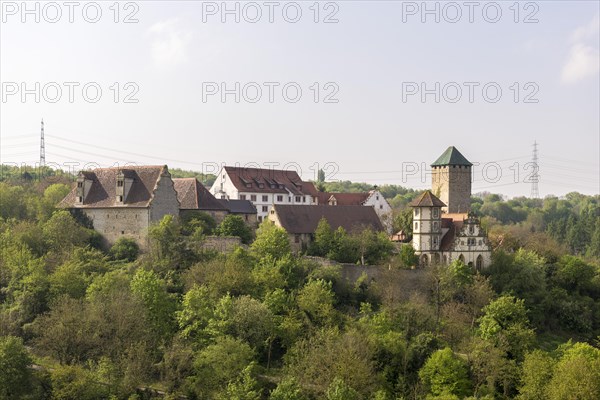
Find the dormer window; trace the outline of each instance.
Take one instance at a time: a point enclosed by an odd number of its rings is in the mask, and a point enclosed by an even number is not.
[[[79,188],[83,188],[83,182],[77,182],[77,187]]]
[[[119,187],[123,187],[124,185],[124,180],[119,179],[117,182],[117,186]]]

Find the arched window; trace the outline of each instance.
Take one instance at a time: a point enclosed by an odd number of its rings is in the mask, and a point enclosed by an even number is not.
[[[417,222],[415,222],[415,228],[413,229],[418,230],[419,226],[419,223]]]
[[[476,258],[476,269],[480,271],[481,270],[482,270],[484,266],[483,262],[483,258],[481,254]]]
[[[422,254],[420,258],[420,265],[421,267],[425,267],[429,265],[429,258],[427,254]]]
[[[458,259],[460,262],[464,264],[465,262],[465,258],[463,254],[460,254],[460,255]]]

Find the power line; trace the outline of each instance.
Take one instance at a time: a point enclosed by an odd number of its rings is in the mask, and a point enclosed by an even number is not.
[[[533,167],[533,172],[530,178],[531,180],[531,195],[530,197],[535,199],[539,198],[539,190],[538,186],[539,180],[539,175],[538,154],[537,141],[534,141],[533,150],[533,161],[532,159]]]

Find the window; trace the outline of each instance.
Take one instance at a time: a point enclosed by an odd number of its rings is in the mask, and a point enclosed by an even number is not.
[[[377,194],[376,198],[377,202],[379,200],[379,196]]]
[[[240,195],[239,198],[240,196],[240,200],[246,200],[246,195]]]
[[[419,209],[417,208],[415,208],[414,213],[415,216],[419,216]]]
[[[261,222],[263,221],[263,217],[262,216],[258,216],[258,221]]]
[[[436,246],[437,246],[439,242],[437,241],[439,240],[437,236],[434,236],[433,239],[433,245]]]
[[[268,195],[263,195],[262,197],[262,201],[264,202],[268,202]]]
[[[434,218],[438,218],[439,216],[439,210],[438,208],[434,208],[433,211],[433,216]]]
[[[273,208],[270,212],[271,215],[274,215],[275,213],[274,209]]]
[[[474,227],[475,226],[471,225],[469,227],[469,231],[472,235],[474,232]]]
[[[481,247],[482,244],[482,240],[479,240],[478,243]]]
[[[121,231],[121,234],[125,234],[125,231]]]
[[[283,195],[278,195],[277,197],[277,201],[279,202],[283,202]]]
[[[438,222],[434,222],[433,225],[433,230],[436,231],[439,229],[439,225]]]
[[[117,201],[119,202],[123,202],[123,196],[117,196]]]
[[[83,182],[78,182],[77,185],[78,188],[82,188],[83,186]]]
[[[81,203],[82,201],[82,197],[78,196],[77,198],[77,202]]]
[[[419,224],[418,222],[415,222],[415,228],[413,229],[418,230]]]
[[[267,212],[268,210],[268,206],[262,206],[262,210],[263,212]]]
[[[306,200],[306,196],[303,196],[302,199],[303,204]]]
[[[299,203],[301,200],[300,201],[300,196],[296,196],[295,199],[295,201]]]
[[[252,202],[256,201],[256,195],[251,195],[251,201],[254,201]]]
[[[118,180],[117,182],[117,186],[119,187],[123,187],[124,185],[124,181],[122,180]]]
[[[383,205],[381,205],[378,207],[382,210],[383,209]]]

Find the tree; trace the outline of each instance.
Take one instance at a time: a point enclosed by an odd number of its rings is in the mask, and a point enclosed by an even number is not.
[[[415,253],[414,247],[410,244],[402,244],[400,251],[400,260],[403,267],[407,268],[415,266],[418,264],[418,257]]]
[[[419,371],[419,376],[430,393],[436,396],[447,395],[447,394],[465,397],[471,393],[471,384],[468,377],[468,369],[465,363],[454,354],[451,349],[446,347],[433,353],[422,368]]]
[[[219,391],[225,389],[228,383],[238,377],[250,363],[254,357],[254,353],[249,345],[239,340],[227,336],[217,337],[215,342],[197,353],[194,363],[195,374],[190,379],[196,393],[201,396],[209,398],[214,396]]]
[[[289,254],[290,254],[291,250],[288,236],[285,230],[274,225],[271,221],[265,220],[258,229],[256,238],[251,247],[252,252],[260,258],[271,256],[274,259],[280,259]]]
[[[115,260],[121,260],[129,262],[133,262],[137,257],[139,253],[139,247],[136,241],[130,238],[126,237],[120,237],[113,245],[110,250],[111,257]]]
[[[145,270],[140,268],[136,272],[131,281],[131,292],[140,299],[146,308],[149,321],[152,323],[154,329],[162,339],[174,333],[175,327],[174,315],[176,308],[176,304],[173,299],[166,290],[166,283],[152,271]]]
[[[359,400],[360,396],[358,392],[351,387],[346,384],[342,379],[335,378],[328,388],[326,392],[326,400]]]
[[[536,350],[527,354],[522,365],[522,383],[519,389],[519,400],[544,400],[547,398],[546,391],[546,387],[552,376],[554,366],[556,362],[550,355],[540,350]]]
[[[320,279],[309,281],[298,293],[297,301],[299,309],[306,313],[311,322],[318,326],[328,325],[332,323],[335,316],[335,311],[333,307],[335,297],[332,291],[332,283]]]
[[[55,212],[49,220],[43,224],[43,232],[51,248],[57,252],[69,252],[74,246],[82,246],[88,241],[91,236],[89,230],[78,224],[68,211],[61,210]]]
[[[148,235],[150,243],[150,251],[156,263],[160,264],[159,268],[164,270],[175,269],[181,266],[186,259],[185,245],[181,233],[181,227],[177,219],[171,215],[167,214],[159,221],[151,226],[148,231]]]
[[[596,399],[600,398],[600,350],[591,346],[586,343],[581,343],[571,344],[570,342],[562,347],[563,355],[554,368],[552,379],[548,382],[547,391],[547,398],[551,400],[570,399],[576,399],[580,400],[589,399]]]
[[[20,399],[22,395],[26,394],[30,388],[31,374],[29,368],[32,362],[23,344],[22,339],[12,336],[0,337],[0,398],[9,400],[12,399]]]
[[[240,237],[243,243],[248,244],[252,239],[252,232],[250,228],[246,223],[241,216],[230,214],[229,213],[217,227],[217,231],[220,236],[235,236]]]
[[[92,372],[78,365],[71,366],[61,366],[54,369],[51,374],[52,390],[52,399],[62,399],[94,400],[102,398],[108,398],[108,391],[105,386],[97,382]]]
[[[531,345],[535,337],[534,331],[529,328],[529,321],[527,317],[527,311],[524,305],[524,301],[508,295],[505,295],[493,301],[483,309],[484,314],[479,320],[479,334],[483,339],[490,340],[497,346],[506,350],[513,359],[522,360],[526,351]]]
[[[328,222],[324,217],[319,222],[315,231],[314,238],[309,249],[310,254],[323,257],[327,255],[331,250],[334,240],[333,232]]]
[[[213,301],[210,295],[209,289],[205,286],[195,286],[187,292],[184,296],[181,310],[176,313],[179,328],[181,335],[185,338],[191,339],[195,341],[199,341],[207,335],[204,331],[208,325],[209,321],[212,319],[214,310]]]
[[[276,388],[271,391],[269,398],[271,400],[307,400],[296,380],[292,377],[288,377],[286,376],[279,382]]]
[[[224,393],[218,395],[216,399],[223,400],[261,400],[261,393],[256,380],[253,375],[254,365],[252,364],[246,367],[238,377],[232,381],[228,383],[227,387]]]
[[[216,230],[217,226],[215,219],[209,214],[205,212],[199,211],[189,211],[182,215],[182,224],[183,222],[182,230],[184,234],[189,235],[196,233],[199,233],[203,235],[211,235]]]
[[[299,340],[286,354],[286,365],[285,370],[289,376],[293,376],[301,386],[312,393],[315,398],[324,398],[327,391],[333,381],[337,378],[350,385],[363,396],[370,395],[377,384],[378,378],[376,374],[374,360],[375,350],[365,333],[352,329],[342,333],[332,328],[320,331],[306,339]]]

